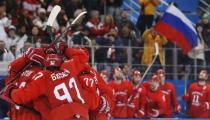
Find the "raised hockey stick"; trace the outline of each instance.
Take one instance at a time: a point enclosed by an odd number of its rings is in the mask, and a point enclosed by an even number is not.
[[[157,43],[155,41],[155,55],[152,62],[147,68],[142,77],[140,82],[136,88],[138,88],[141,84],[148,73],[152,66],[156,60],[159,54],[159,47]],[[130,96],[128,100],[128,103],[132,102],[135,96],[136,96],[138,92],[138,90],[135,94]]]
[[[53,24],[55,21],[57,17],[57,16],[59,13],[61,9],[61,7],[57,5],[55,5],[51,12],[47,21],[47,31],[49,34],[51,42],[52,40],[52,45],[54,40],[55,40],[54,35],[52,31],[52,28]],[[56,45],[55,48],[55,49],[58,54],[59,54],[59,51]]]
[[[61,38],[67,33],[69,29],[77,23],[79,19],[81,19],[87,12],[88,11],[84,11],[80,13],[71,23],[65,30],[66,31],[64,31],[56,38],[55,39],[52,43],[52,44],[56,44],[59,39],[60,41],[60,37]]]
[[[141,79],[142,79],[140,83],[142,83],[147,74],[156,60],[159,54],[159,47],[157,43],[155,41],[155,55],[152,62],[148,67],[144,73]]]

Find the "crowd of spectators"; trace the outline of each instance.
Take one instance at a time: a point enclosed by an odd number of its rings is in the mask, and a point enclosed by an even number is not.
[[[109,69],[106,63],[119,64],[127,63],[133,65],[132,67],[136,67],[135,65],[139,65],[146,66],[150,63],[153,56],[148,56],[148,54],[152,54],[154,49],[150,49],[149,47],[154,45],[154,40],[160,39],[159,46],[161,46],[160,51],[161,53],[156,64],[162,66],[167,65],[171,65],[175,62],[172,54],[174,54],[172,49],[168,50],[164,53],[164,48],[174,48],[173,44],[169,42],[162,36],[155,32],[151,32],[152,26],[155,25],[156,7],[161,4],[159,0],[150,1],[144,0],[138,0],[140,6],[141,6],[139,18],[136,24],[129,18],[128,10],[123,10],[122,7],[123,0],[2,0],[0,3],[0,61],[10,61],[16,58],[28,48],[31,47],[43,47],[51,42],[50,38],[46,30],[46,24],[48,16],[54,5],[59,4],[62,8],[53,27],[54,35],[59,36],[69,25],[72,20],[81,12],[87,10],[88,14],[67,32],[67,34],[61,39],[67,42],[69,46],[74,47],[84,46],[89,48],[90,55],[94,55],[94,62],[99,63],[97,67],[101,70],[105,68]],[[210,45],[209,38],[210,40],[209,13],[205,13],[197,25],[199,36],[203,40],[205,48],[205,61],[198,61],[199,65],[209,65],[210,53],[209,49]],[[193,60],[179,52],[178,55],[178,64],[183,65],[192,64]],[[172,72],[172,67],[166,67],[166,71]],[[184,72],[184,68],[180,67],[179,71]],[[92,46],[94,46],[94,50],[90,50]]]

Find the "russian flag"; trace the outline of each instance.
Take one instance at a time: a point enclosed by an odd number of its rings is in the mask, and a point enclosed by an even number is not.
[[[155,30],[164,36],[169,40],[176,44],[178,47],[182,48],[184,54],[188,54],[192,49],[196,47],[198,43],[197,41],[198,37],[197,38],[197,33],[190,20],[177,8],[173,5],[170,5],[164,14],[155,26]]]

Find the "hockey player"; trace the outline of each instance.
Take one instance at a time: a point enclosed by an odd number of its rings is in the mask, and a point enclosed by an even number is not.
[[[104,70],[101,70],[100,75],[107,84],[109,77],[108,71],[106,69],[102,69]]]
[[[88,67],[90,68],[85,71],[90,71],[90,73],[94,75],[94,78],[96,86],[96,90],[98,94],[100,97],[99,102],[100,104],[98,108],[94,110],[92,110],[88,113],[90,113],[90,119],[93,120],[108,120],[110,119],[112,110],[113,110],[114,104],[112,89],[111,89],[100,75],[94,68]]]
[[[114,68],[113,73],[113,77],[115,79],[111,81],[110,80],[109,85],[112,89],[114,94],[115,100],[115,105],[114,109],[112,113],[112,117],[117,118],[126,118],[127,116],[127,104],[128,98],[130,95],[132,91],[132,86],[130,82],[126,80],[123,80],[123,75],[122,71],[119,67],[115,67],[117,68]]]
[[[169,83],[170,82],[165,82],[165,71],[162,69],[158,69],[156,72],[156,73],[161,81],[160,88],[166,99],[166,111],[163,116],[163,117],[170,118],[172,117],[172,113],[173,111],[177,113],[179,113],[181,110],[181,108],[177,100],[176,96],[176,92],[173,84]]]
[[[147,84],[143,84],[146,88],[147,93],[146,96],[146,105],[145,109],[146,113],[146,117],[153,118],[162,117],[165,113],[166,107],[165,98],[161,90],[160,89],[160,80],[158,76],[157,75],[153,75],[151,79]]]
[[[188,89],[187,94],[183,96],[183,100],[187,102],[187,114],[189,117],[196,118],[208,118],[209,116],[210,104],[209,106],[210,100],[210,88],[208,84],[207,83],[208,78],[208,74],[207,70],[201,70],[198,77],[198,82],[197,82],[190,84],[189,88]]]
[[[143,118],[145,114],[145,110],[146,96],[146,90],[144,86],[143,85],[139,85],[141,80],[141,74],[139,70],[134,70],[132,74],[132,85],[133,89],[132,93],[129,98],[128,101],[128,114],[127,118]]]
[[[31,79],[37,72],[42,71],[45,54],[43,50],[44,49],[34,48],[30,48],[23,54],[24,55],[20,57],[11,62],[9,66],[9,74],[7,77],[6,81],[6,85],[10,82],[11,78],[12,78],[22,69],[30,62],[31,62],[31,66],[23,72],[13,83],[14,84],[16,84],[18,88],[24,88],[33,80]],[[30,119],[31,120],[39,120],[41,119],[40,112],[42,111],[46,111],[41,114],[47,113],[49,109],[47,105],[43,102],[45,99],[40,97],[40,98],[35,100],[31,102],[26,103],[23,105],[28,107],[26,108],[16,105],[11,105],[11,109],[9,115],[10,119],[21,120],[26,120]]]
[[[65,52],[66,57],[70,59],[62,64],[61,69],[61,70],[58,69],[61,63],[61,59],[58,56],[54,55],[48,56],[46,59],[46,63],[47,70],[45,71],[39,72],[35,78],[34,77],[35,81],[34,81],[25,88],[12,90],[11,94],[11,98],[17,103],[24,103],[32,100],[37,98],[39,96],[45,96],[48,98],[50,105],[51,109],[52,109],[48,119],[51,120],[58,120],[75,119],[77,118],[82,120],[84,119],[88,119],[88,111],[89,107],[85,100],[86,100],[87,94],[84,93],[83,90],[78,82],[77,78],[78,74],[83,68],[88,59],[88,58],[85,53],[81,51],[79,52],[71,48],[68,48]],[[77,54],[77,56],[73,57],[71,56],[75,56],[72,54]]]
[[[99,120],[97,119],[104,120],[108,120],[110,118],[110,114],[113,109],[113,96],[111,88],[108,86],[100,75],[95,69],[91,67],[87,64],[86,68],[78,74],[80,75],[78,76],[82,76],[80,80],[79,78],[80,81],[85,81],[85,85],[90,85],[92,86],[91,89],[96,92],[97,92],[98,96],[100,96],[99,99],[99,105],[95,110],[91,110],[89,111],[90,117],[91,120]],[[88,49],[82,49],[86,54],[89,58],[89,54],[87,50]],[[71,58],[72,57],[76,54],[71,54]],[[94,81],[93,83],[91,79],[95,80]],[[92,87],[95,85],[96,88]],[[83,82],[82,87],[84,84]],[[84,60],[83,58],[82,60]],[[88,86],[84,86],[86,87]]]

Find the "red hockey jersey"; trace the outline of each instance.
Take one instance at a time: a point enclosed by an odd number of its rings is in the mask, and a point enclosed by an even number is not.
[[[123,81],[119,84],[118,85],[115,81],[111,81],[110,80],[109,85],[112,89],[114,94],[115,100],[115,105],[114,109],[112,113],[112,117],[117,118],[126,118],[127,116],[127,102],[130,95],[132,91],[132,86],[130,82],[128,81]]]
[[[164,94],[166,101],[166,110],[163,116],[163,117],[167,117],[168,118],[172,117],[172,114],[173,110],[179,106],[179,104],[176,97],[176,92],[174,88],[173,84],[169,83],[166,83],[162,85],[161,84],[160,89],[161,89],[163,94]]]
[[[133,86],[133,90],[131,95],[130,96],[128,100],[128,114],[127,118],[143,118],[145,114],[145,110],[146,98],[146,90],[144,86],[141,85],[136,88],[135,86]]]
[[[104,112],[100,112],[98,111],[100,108],[96,110],[90,112],[90,119],[93,120],[108,120],[110,118],[110,114],[113,110],[114,106],[114,98],[112,90],[110,86],[108,86],[100,75],[95,69],[91,68],[90,67],[91,73],[92,71],[95,75],[96,85],[96,91],[98,92],[99,96],[101,96],[105,97],[105,98],[107,101],[110,108],[110,111],[106,112],[108,113]],[[101,104],[101,100],[100,98],[100,102]]]
[[[146,117],[152,118],[155,117],[161,117],[165,114],[166,110],[165,112],[166,108],[166,104],[165,97],[160,89],[160,88],[156,91],[151,91],[150,88],[150,83],[148,82],[144,82],[143,84],[145,87],[147,92],[146,93],[146,105],[145,109],[146,113]]]
[[[197,84],[199,83],[193,83],[189,86],[188,90],[187,95],[188,93],[187,106],[188,104],[187,109],[187,113],[190,117],[197,118],[208,118],[209,111],[210,107],[209,109],[210,97],[210,89],[209,85],[207,85],[201,86]]]

